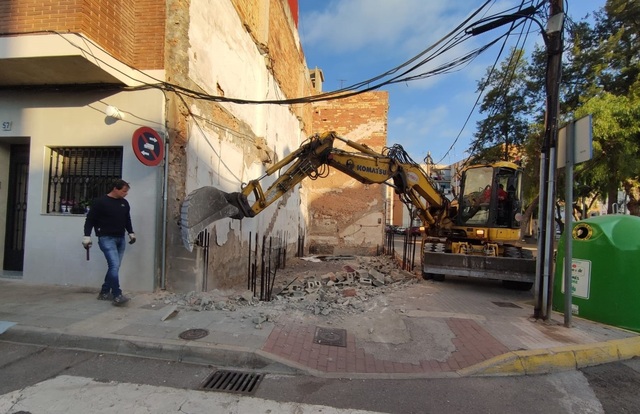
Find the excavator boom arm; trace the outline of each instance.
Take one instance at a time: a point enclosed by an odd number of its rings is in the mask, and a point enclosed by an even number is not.
[[[430,210],[437,210],[441,212],[448,206],[448,201],[418,165],[400,163],[393,158],[377,153],[368,146],[339,137],[333,131],[311,137],[309,142],[267,170],[263,176],[248,183],[242,190],[239,197],[241,210],[245,216],[253,217],[259,213],[307,177],[314,179],[322,175],[317,171],[326,165],[334,168],[364,184],[388,184],[395,188],[396,192],[402,195],[405,201],[411,203],[417,211],[418,215],[426,225],[434,225],[436,221]],[[289,164],[291,165],[264,191],[260,183],[265,177],[280,171]],[[352,152],[336,148],[332,145],[337,139],[359,152]],[[249,204],[248,199],[252,193],[256,201]]]
[[[325,176],[327,167],[332,167],[365,184],[386,184],[392,186],[399,195],[403,202],[412,204],[425,226],[437,226],[448,211],[449,202],[418,164],[405,161],[410,159],[399,146],[387,154],[381,154],[364,144],[354,142],[338,136],[333,131],[314,135],[299,148],[266,170],[262,176],[249,182],[243,186],[240,192],[227,193],[212,187],[203,187],[189,194],[182,205],[181,224],[184,244],[190,248],[196,235],[214,221],[227,217],[238,219],[255,216],[281,197],[306,178],[316,179]],[[261,184],[264,179],[279,172],[280,176],[265,190]],[[349,151],[333,147],[336,140],[343,142],[346,146],[356,151]]]

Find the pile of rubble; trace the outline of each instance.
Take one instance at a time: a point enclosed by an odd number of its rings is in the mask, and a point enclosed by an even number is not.
[[[211,311],[215,310],[233,312],[249,307],[262,317],[255,323],[260,323],[274,317],[276,313],[294,310],[312,313],[316,315],[343,314],[352,314],[366,311],[368,302],[374,298],[417,282],[417,275],[402,270],[387,256],[366,257],[358,256],[338,256],[318,257],[304,257],[297,264],[278,270],[276,279],[280,282],[273,288],[271,301],[260,301],[251,290],[237,291],[214,290],[207,292],[190,292],[185,294],[167,293],[159,294],[158,300],[182,310],[193,311]]]

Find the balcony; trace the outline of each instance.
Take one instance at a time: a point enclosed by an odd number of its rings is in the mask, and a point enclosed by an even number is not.
[[[96,85],[137,86],[144,82],[155,83],[158,82],[133,69],[111,56],[83,35],[70,33],[64,34],[18,35],[0,37],[0,88],[23,87],[27,86]],[[157,77],[162,79],[162,72]]]

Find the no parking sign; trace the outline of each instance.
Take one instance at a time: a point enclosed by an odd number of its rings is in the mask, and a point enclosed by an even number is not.
[[[164,147],[162,139],[156,131],[148,127],[140,127],[133,133],[132,142],[133,150],[139,161],[148,166],[156,166],[163,160],[164,154]]]

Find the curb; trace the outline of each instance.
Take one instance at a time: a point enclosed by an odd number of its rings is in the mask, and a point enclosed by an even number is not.
[[[463,377],[470,376],[493,376],[528,375],[543,374],[582,368],[595,365],[625,360],[640,356],[640,337],[631,337],[633,338],[620,339],[583,345],[575,345],[536,350],[514,351],[493,358],[467,368],[459,370],[458,374]]]
[[[607,363],[626,360],[640,356],[640,336],[582,345],[574,345],[543,349],[516,351],[512,351],[460,370],[436,375],[420,373],[387,374],[373,373],[329,373],[309,368],[261,350],[254,350],[233,346],[155,338],[153,344],[139,337],[105,336],[97,337],[63,333],[52,329],[35,327],[23,327],[15,325],[0,335],[0,341],[29,344],[112,354],[232,368],[267,370],[272,373],[293,374],[305,373],[316,377],[362,379],[398,379],[453,378],[491,376],[519,376],[551,373],[572,370]]]
[[[226,345],[215,345],[193,341],[185,341],[155,338],[153,343],[138,337],[118,337],[107,335],[98,337],[68,334],[46,328],[14,326],[0,335],[0,341],[89,351],[127,356],[140,357],[189,363],[260,370],[267,367],[275,372],[290,372],[296,368],[288,367],[273,367],[274,363],[280,366],[279,362],[246,348]]]

